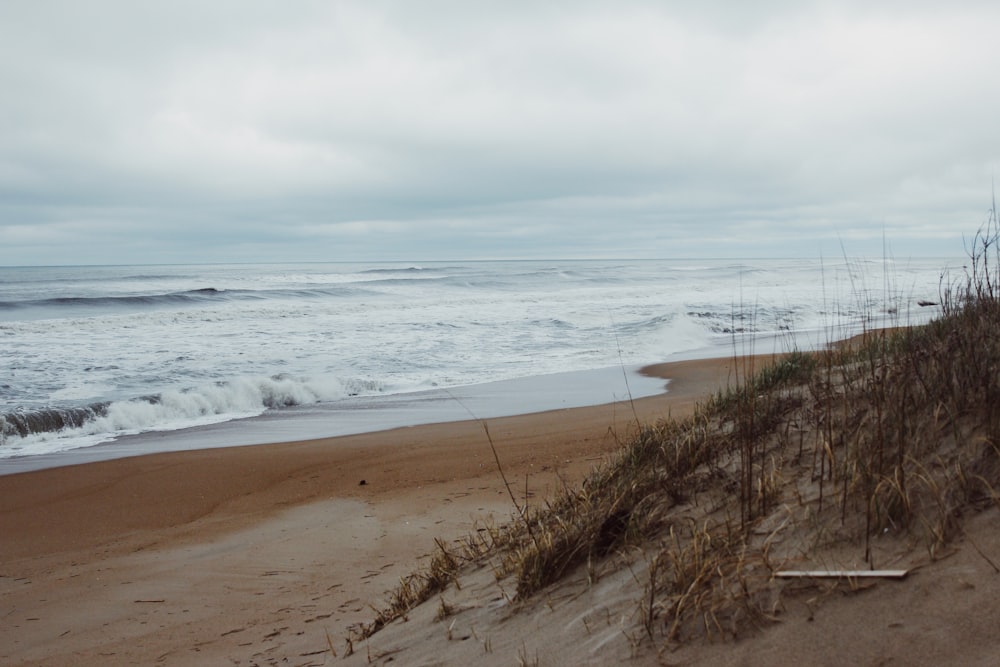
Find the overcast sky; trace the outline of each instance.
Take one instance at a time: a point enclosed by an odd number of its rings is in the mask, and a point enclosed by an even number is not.
[[[1000,2],[613,2],[260,1],[10,0],[0,4],[0,265],[32,264],[599,257],[779,257],[882,253],[883,234],[893,256],[962,255],[964,240],[984,221],[1000,156],[1000,57]]]

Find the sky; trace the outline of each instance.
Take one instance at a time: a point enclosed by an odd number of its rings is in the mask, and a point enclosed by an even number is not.
[[[1000,2],[865,1],[535,2],[172,0],[9,1],[0,4],[0,265],[654,257],[957,256],[987,217],[1000,150],[1000,48],[996,43]]]

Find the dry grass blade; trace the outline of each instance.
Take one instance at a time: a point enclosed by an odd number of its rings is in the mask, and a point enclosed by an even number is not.
[[[483,426],[499,472],[517,513],[514,524],[486,527],[458,553],[440,544],[429,571],[406,579],[375,623],[379,627],[446,586],[464,561],[491,562],[499,577],[514,574],[519,598],[526,599],[578,567],[641,552],[648,575],[638,605],[636,636],[673,643],[695,637],[726,638],[771,621],[782,591],[773,578],[776,567],[832,542],[853,545],[873,569],[876,549],[872,537],[906,534],[911,543],[919,540],[933,555],[962,532],[963,515],[1000,503],[1000,372],[1000,227],[995,208],[973,242],[966,281],[942,289],[942,317],[924,326],[866,333],[850,343],[815,353],[792,352],[761,368],[745,364],[740,382],[702,404],[691,418],[637,426],[616,455],[576,489],[568,487],[542,507],[518,506],[485,421]],[[781,545],[778,532],[798,533],[799,551]],[[996,571],[1000,567],[970,541]]]

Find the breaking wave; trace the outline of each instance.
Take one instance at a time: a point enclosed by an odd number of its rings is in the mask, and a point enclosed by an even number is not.
[[[339,287],[328,288],[262,290],[203,288],[177,292],[142,295],[83,297],[78,296],[16,301],[0,301],[0,311],[11,311],[27,309],[84,309],[88,310],[134,308],[142,309],[169,306],[190,306],[229,301],[256,301],[278,298],[295,298],[338,297],[351,296],[363,292],[361,288]]]
[[[120,401],[94,403],[86,406],[21,409],[0,415],[0,458],[19,456],[28,445],[32,454],[91,445],[109,441],[121,436],[150,431],[171,430],[255,416],[269,410],[336,400],[350,396],[382,392],[381,383],[359,380],[342,381],[334,378],[312,380],[280,375],[271,377],[241,378],[184,390],[169,390],[156,395]]]

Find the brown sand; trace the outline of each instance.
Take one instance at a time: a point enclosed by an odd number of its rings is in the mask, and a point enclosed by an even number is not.
[[[323,664],[329,657],[327,633],[339,652],[348,626],[371,618],[371,607],[434,546],[433,538],[452,539],[467,533],[476,520],[508,518],[512,510],[481,423],[459,422],[304,442],[160,454],[0,476],[0,664],[278,664]],[[530,502],[538,502],[562,484],[578,481],[635,425],[635,414],[643,421],[690,412],[694,402],[727,381],[733,369],[731,360],[710,360],[657,366],[652,372],[671,379],[669,394],[625,403],[489,420],[489,429],[507,477],[522,502],[526,485]]]
[[[229,665],[450,664],[606,664],[627,660],[649,664],[808,665],[875,664],[993,664],[1000,653],[999,579],[988,559],[1000,563],[1000,511],[985,512],[966,527],[975,549],[960,540],[952,558],[924,565],[904,583],[878,585],[851,595],[818,591],[791,603],[784,622],[742,642],[692,646],[664,655],[632,654],[619,622],[634,611],[639,572],[606,572],[592,585],[582,573],[496,624],[496,604],[496,584],[488,570],[450,594],[449,604],[479,607],[455,617],[464,625],[433,621],[435,603],[422,606],[408,623],[385,629],[345,660],[347,627],[372,619],[371,605],[381,605],[388,590],[434,547],[434,539],[451,540],[468,533],[477,521],[508,519],[513,510],[480,423],[466,422],[408,428],[325,440],[152,455],[0,477],[0,665]],[[564,482],[575,483],[614,448],[636,422],[690,413],[694,403],[746,370],[744,361],[708,360],[664,365],[651,370],[672,380],[669,394],[627,403],[489,420],[489,429],[518,501],[539,502]],[[586,626],[587,633],[577,636],[567,630]],[[814,619],[813,604],[825,598]]]

